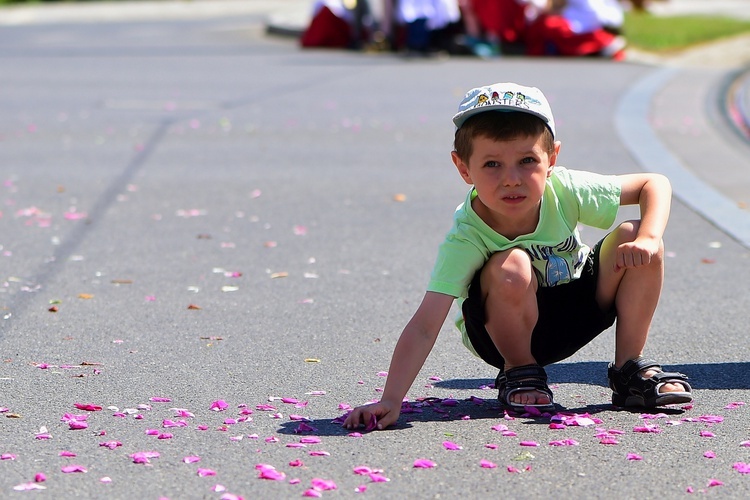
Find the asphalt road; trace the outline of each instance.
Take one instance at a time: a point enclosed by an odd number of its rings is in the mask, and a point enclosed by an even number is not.
[[[467,189],[451,165],[452,113],[465,90],[505,79],[540,86],[551,100],[563,146],[560,164],[612,174],[651,169],[638,159],[653,157],[622,137],[624,98],[661,68],[596,60],[418,60],[330,51],[301,52],[290,40],[265,37],[260,15],[200,20],[4,26],[0,33],[0,280],[0,498],[30,496],[13,488],[46,487],[37,494],[52,498],[174,498],[295,498],[324,478],[338,486],[323,497],[353,496],[357,487],[381,498],[493,497],[678,498],[690,491],[733,498],[750,496],[748,419],[750,391],[747,339],[750,250],[678,197],[667,233],[667,281],[646,354],[692,377],[696,404],[650,416],[611,408],[605,367],[612,357],[613,335],[610,330],[569,360],[548,369],[557,401],[571,413],[593,417],[555,430],[544,420],[502,418],[487,387],[497,373],[467,353],[449,321],[409,396],[416,412],[402,415],[398,428],[352,437],[333,421],[347,407],[377,398],[397,335],[420,301],[437,247]],[[689,125],[683,106],[657,134],[680,122],[688,128],[663,140],[676,156],[704,141],[706,153],[743,155],[745,147],[709,119],[707,132]],[[280,480],[260,478],[259,464],[274,466]],[[383,471],[373,476],[354,473],[357,466]],[[433,460],[435,468],[414,468],[417,459]],[[593,243],[602,233],[585,228],[584,236]],[[731,170],[742,179],[748,163]],[[680,73],[669,76],[664,88],[681,79]],[[142,452],[159,452],[145,465]],[[463,449],[447,450],[446,440]],[[704,101],[689,104],[705,111]],[[656,109],[670,111],[661,99]]]

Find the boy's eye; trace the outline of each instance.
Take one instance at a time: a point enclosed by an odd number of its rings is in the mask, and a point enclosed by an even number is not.
[[[495,161],[487,161],[485,164],[486,167],[497,167],[500,165],[499,162]]]
[[[537,161],[533,158],[531,157],[526,157],[521,160],[522,165],[523,164],[527,164],[534,163]]]

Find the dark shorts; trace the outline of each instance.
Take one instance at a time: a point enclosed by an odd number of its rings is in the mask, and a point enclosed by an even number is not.
[[[552,287],[539,287],[537,293],[539,317],[532,334],[531,349],[533,357],[542,366],[557,362],[572,355],[613,324],[616,318],[616,311],[614,306],[608,311],[601,311],[595,301],[601,240],[592,250],[585,264],[580,278],[569,283]],[[485,327],[485,315],[480,282],[481,269],[476,274],[469,288],[468,298],[464,302],[462,308],[468,337],[477,354],[486,362],[502,370],[504,366],[504,360],[493,343]]]

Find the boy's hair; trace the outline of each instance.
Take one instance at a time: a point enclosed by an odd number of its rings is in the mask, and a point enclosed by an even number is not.
[[[546,152],[550,153],[554,152],[554,138],[550,130],[541,119],[529,113],[512,111],[487,111],[472,116],[456,131],[454,141],[454,150],[463,161],[468,162],[473,150],[473,140],[477,137],[482,136],[497,141],[509,141],[519,137],[542,136],[543,141],[542,145]]]

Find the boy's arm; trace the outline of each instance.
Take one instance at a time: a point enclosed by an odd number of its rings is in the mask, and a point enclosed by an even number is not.
[[[635,240],[620,246],[617,251],[616,267],[621,268],[636,266],[649,263],[651,259],[659,250],[670,212],[672,191],[669,180],[664,175],[644,173],[642,174],[632,174],[619,176],[621,180],[621,194],[620,199],[621,205],[631,205],[636,204],[640,205],[641,219]]]
[[[400,413],[402,401],[422,367],[433,346],[451,307],[454,297],[436,292],[427,292],[417,310],[402,332],[393,353],[384,391],[380,402],[355,408],[344,421],[344,426],[350,429],[356,428],[361,424],[368,424],[373,417],[377,419],[377,429],[383,429],[396,422]]]

